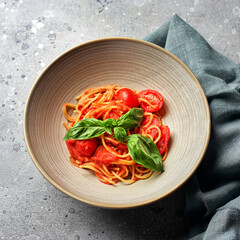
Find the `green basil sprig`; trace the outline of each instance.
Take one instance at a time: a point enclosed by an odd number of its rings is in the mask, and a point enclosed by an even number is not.
[[[117,120],[113,119],[107,119],[103,121],[97,119],[91,118],[84,119],[78,122],[76,122],[72,128],[70,128],[63,139],[65,141],[69,139],[81,140],[88,139],[100,136],[101,135],[106,132],[110,134],[112,134],[112,130],[114,133],[114,137],[118,140],[122,141],[126,140],[127,135],[126,132],[133,128],[137,127],[141,124],[143,117],[143,112],[144,112],[142,108],[132,108],[132,109],[118,119]]]
[[[162,157],[157,147],[151,139],[147,137],[143,136],[139,134],[132,134],[127,137],[127,144],[130,155],[133,160],[138,163],[151,170],[155,171],[164,172],[163,168]]]
[[[117,120],[113,119],[107,119],[103,121],[97,119],[91,118],[84,119],[74,124],[74,126],[68,130],[63,140],[73,139],[78,140],[82,140],[97,137],[101,135],[106,132],[110,134],[114,131],[113,137],[117,139],[120,142],[127,140],[127,144],[130,155],[133,160],[138,163],[151,170],[163,172],[163,168],[162,157],[157,147],[150,138],[143,136],[139,134],[134,134],[127,136],[127,131],[134,128],[139,126],[141,124],[143,117],[143,108],[132,108],[130,111],[123,115]]]

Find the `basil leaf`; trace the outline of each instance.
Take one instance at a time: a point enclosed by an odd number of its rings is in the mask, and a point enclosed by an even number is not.
[[[143,136],[139,134],[134,134],[127,137],[127,144],[131,158],[136,162],[143,165],[145,167],[154,171],[158,171],[163,172],[163,168],[162,157],[157,147],[150,138]]]
[[[112,128],[104,127],[105,131],[110,135],[112,134]]]
[[[110,134],[112,134],[112,130],[116,125],[116,120],[111,118],[108,118],[110,119],[105,119],[107,120],[103,121],[103,125],[108,134],[112,135]]]
[[[103,121],[97,119],[91,118],[86,118],[88,119],[84,119],[74,124],[74,126],[68,130],[68,131],[63,139],[65,141],[69,139],[81,140],[88,139],[92,138],[97,137],[103,134],[106,130],[103,125]]]
[[[115,127],[114,129],[114,133],[113,137],[115,138],[120,142],[122,142],[126,140],[127,136],[127,134],[124,128],[120,127]]]
[[[139,126],[141,123],[143,118],[143,114],[144,112],[142,108],[133,108],[125,114],[123,115],[117,120],[116,121],[118,127],[123,127],[126,131],[130,131],[129,130]]]

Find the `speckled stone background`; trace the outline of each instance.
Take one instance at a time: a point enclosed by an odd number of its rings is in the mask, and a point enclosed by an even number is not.
[[[0,239],[9,239],[33,240],[38,239],[67,239],[71,240],[88,239],[186,239],[186,225],[184,219],[184,187],[159,202],[140,208],[124,210],[112,210],[93,207],[74,200],[60,192],[48,183],[38,171],[32,162],[27,152],[24,141],[22,127],[23,111],[26,97],[32,85],[45,66],[60,54],[76,45],[92,39],[115,36],[123,36],[137,38],[142,38],[156,29],[176,12],[185,20],[198,30],[215,49],[236,62],[240,64],[240,0],[234,0],[211,0],[176,0],[172,1],[154,0],[39,0],[0,0],[0,67],[0,159],[1,163],[0,172]]]

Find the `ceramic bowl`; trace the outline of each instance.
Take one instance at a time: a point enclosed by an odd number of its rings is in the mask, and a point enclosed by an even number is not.
[[[24,132],[26,144],[30,155],[37,168],[48,181],[61,191],[73,198],[92,205],[110,208],[124,208],[140,206],[160,199],[169,194],[181,186],[195,171],[204,155],[208,144],[210,132],[210,116],[208,104],[203,91],[197,79],[184,63],[175,56],[164,49],[150,43],[140,40],[125,38],[109,38],[96,40],[79,45],[60,56],[47,67],[33,85],[26,102],[24,117]],[[62,124],[64,117],[61,110],[64,102],[76,103],[74,98],[85,89],[94,86],[100,86],[106,84],[114,84],[138,90],[151,89],[159,91],[165,100],[164,109],[163,123],[169,126],[171,134],[169,145],[169,153],[164,165],[165,172],[160,175],[156,173],[146,180],[140,180],[130,186],[120,182],[114,186],[104,184],[99,181],[92,172],[73,166],[69,160],[69,153],[63,139],[66,131]]]

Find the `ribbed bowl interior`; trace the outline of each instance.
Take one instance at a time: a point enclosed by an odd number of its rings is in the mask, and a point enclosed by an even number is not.
[[[165,50],[152,44],[139,40],[119,38],[92,41],[74,48],[61,56],[46,68],[33,87],[26,102],[24,120],[24,131],[26,143],[30,154],[35,164],[42,174],[57,188],[70,196],[87,203],[103,207],[120,208],[139,206],[160,199],[173,191],[186,181],[198,166],[205,152],[208,143],[210,131],[210,119],[208,105],[204,93],[195,77],[183,63]],[[158,91],[163,95],[165,102],[163,112],[163,123],[169,126],[171,134],[168,157],[164,163],[165,172],[160,175],[156,173],[146,180],[141,180],[131,185],[120,183],[114,186],[101,184],[92,172],[74,167],[69,160],[69,154],[65,143],[62,139],[66,131],[62,124],[64,118],[62,114],[62,105],[67,102],[76,103],[74,97],[80,94],[84,89],[94,86],[100,86],[106,84],[114,84],[138,90],[147,89],[153,89]]]

